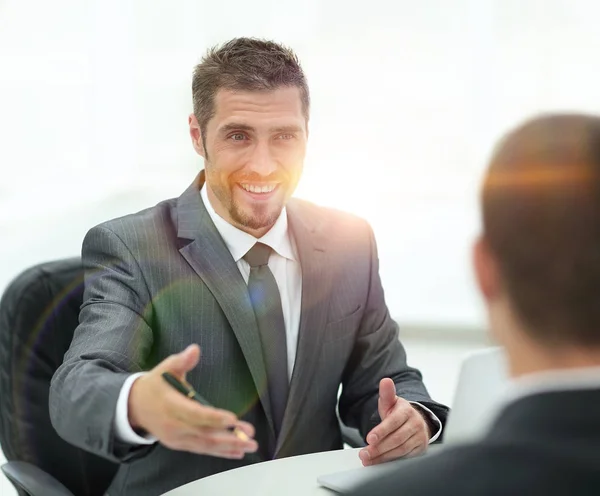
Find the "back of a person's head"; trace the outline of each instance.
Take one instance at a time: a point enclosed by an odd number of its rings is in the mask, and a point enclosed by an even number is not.
[[[497,261],[503,286],[517,315],[532,338],[547,345],[600,346],[600,117],[574,114],[555,114],[538,117],[520,126],[505,137],[493,155],[483,188],[483,216],[484,238]]]

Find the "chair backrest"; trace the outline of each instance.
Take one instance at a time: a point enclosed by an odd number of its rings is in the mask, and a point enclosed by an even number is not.
[[[469,353],[464,359],[461,365],[451,411],[444,429],[444,445],[474,441],[485,434],[501,407],[509,382],[507,356],[501,347],[493,347]]]
[[[79,257],[38,265],[23,272],[6,289],[0,302],[0,443],[8,461],[24,461],[34,464],[60,481],[75,495],[92,496],[104,494],[117,470],[117,465],[70,445],[60,438],[51,425],[48,402],[50,382],[72,340],[83,298],[83,271]]]

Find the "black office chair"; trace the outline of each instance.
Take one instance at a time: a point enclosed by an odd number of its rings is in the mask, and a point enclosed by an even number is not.
[[[25,271],[8,286],[0,302],[0,444],[8,461],[1,469],[17,489],[20,496],[103,496],[119,466],[71,445],[58,436],[51,424],[48,405],[50,381],[71,343],[83,297],[83,273],[79,257],[39,265]]]
[[[22,496],[100,496],[104,494],[119,466],[68,444],[58,436],[51,424],[48,405],[50,381],[70,345],[78,320],[79,311],[83,298],[83,271],[79,257],[38,265],[25,271],[8,286],[0,302],[0,444],[8,461],[1,469]],[[341,425],[343,441],[351,447],[361,447],[365,444],[357,430]]]

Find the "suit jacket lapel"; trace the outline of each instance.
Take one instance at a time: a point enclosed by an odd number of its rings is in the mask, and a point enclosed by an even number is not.
[[[276,449],[275,456],[280,452],[295,423],[297,416],[304,406],[304,400],[312,384],[312,376],[318,359],[327,318],[331,291],[332,277],[331,263],[329,263],[326,248],[326,234],[316,218],[304,209],[301,203],[291,200],[288,204],[288,222],[295,240],[302,271],[302,297],[298,344],[294,367],[291,380],[289,397]]]
[[[271,436],[275,436],[270,404],[266,382],[266,374],[258,330],[254,313],[245,282],[237,266],[204,206],[199,193],[204,183],[204,172],[201,172],[194,182],[179,199],[177,204],[178,220],[178,237],[183,240],[193,240],[178,250],[193,269],[202,279],[218,302],[233,330],[245,357],[271,429]]]

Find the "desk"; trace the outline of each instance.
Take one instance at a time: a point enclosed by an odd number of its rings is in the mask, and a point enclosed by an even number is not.
[[[357,468],[363,466],[358,456],[359,449],[343,449],[334,451],[285,458],[251,465],[213,475],[185,485],[169,492],[162,496],[205,496],[209,495],[230,496],[279,496],[283,494],[290,496],[334,495],[334,493],[319,486],[316,480],[319,475]]]

